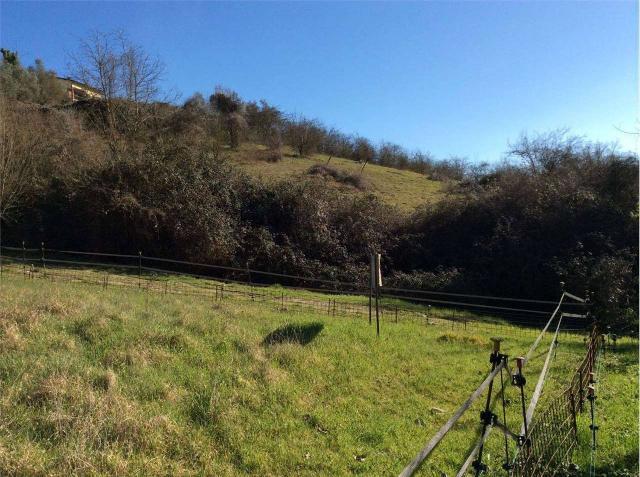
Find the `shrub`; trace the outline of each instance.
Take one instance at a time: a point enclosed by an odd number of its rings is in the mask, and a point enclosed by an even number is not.
[[[361,175],[351,174],[327,165],[318,164],[308,168],[307,174],[311,175],[315,175],[323,177],[329,177],[339,183],[352,186],[358,189],[362,190],[366,189],[366,182]]]

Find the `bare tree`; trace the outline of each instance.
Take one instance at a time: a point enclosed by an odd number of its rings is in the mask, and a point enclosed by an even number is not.
[[[367,138],[357,137],[354,142],[354,159],[362,164],[362,169],[361,167],[360,173],[362,173],[366,165],[374,159],[376,152],[374,147]]]
[[[159,93],[159,84],[165,72],[165,66],[158,58],[154,58],[146,52],[141,47],[130,42],[124,34],[119,33],[120,49],[120,82],[124,97],[137,104],[142,103],[146,104],[156,99]]]
[[[286,138],[289,145],[294,148],[298,156],[301,157],[308,155],[316,151],[322,140],[323,136],[323,129],[317,121],[295,116],[289,119],[286,129]]]
[[[8,221],[19,208],[28,191],[31,184],[31,173],[42,136],[34,134],[31,129],[23,125],[24,118],[9,110],[5,104],[0,104],[0,251],[2,244],[2,223]],[[0,254],[0,272],[2,268],[2,259]]]
[[[120,91],[119,74],[121,59],[118,49],[117,34],[94,31],[86,38],[80,41],[79,51],[71,55],[72,70],[77,79],[96,89],[103,95],[105,100],[109,101],[118,97]]]
[[[559,129],[543,134],[538,134],[532,137],[522,134],[519,140],[514,144],[510,144],[507,155],[518,159],[529,168],[532,173],[537,173],[550,172],[557,168],[566,160],[571,160],[574,156],[575,151],[580,149],[583,144],[583,139],[576,136],[568,136],[568,129]]]
[[[160,88],[160,82],[165,72],[165,66],[160,60],[147,53],[142,47],[131,42],[125,34],[119,31],[107,33],[96,31],[80,43],[79,50],[71,56],[71,70],[78,79],[100,92],[106,105],[107,125],[112,133],[118,125],[135,132],[149,116],[143,114],[144,106],[158,99]]]

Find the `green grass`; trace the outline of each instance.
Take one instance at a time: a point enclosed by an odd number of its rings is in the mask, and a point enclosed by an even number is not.
[[[352,187],[341,185],[329,180],[328,183],[339,190],[352,194],[372,193],[377,195],[387,203],[393,205],[406,212],[412,212],[416,207],[438,200],[446,194],[447,182],[430,180],[423,175],[410,171],[391,168],[372,164],[367,164],[363,171],[362,175],[367,186],[363,192]],[[330,157],[320,154],[316,154],[308,158],[295,157],[288,149],[282,160],[276,163],[267,162],[258,158],[259,146],[247,143],[242,145],[240,149],[229,153],[233,161],[237,163],[248,173],[265,181],[291,180],[296,181],[310,178],[307,172],[310,167],[316,164],[325,164]],[[351,160],[337,157],[332,157],[329,165],[350,174],[359,174],[362,165]]]
[[[384,322],[380,339],[364,320],[293,311],[283,313],[259,303],[228,300],[214,302],[197,297],[166,295],[112,287],[31,280],[6,274],[0,287],[0,475],[396,475],[488,373],[491,329],[452,330],[445,326]],[[597,404],[600,421],[598,465],[611,475],[637,472],[637,342],[623,341],[605,359]],[[454,474],[478,433],[480,399],[449,434],[418,474],[438,476]],[[564,336],[541,404],[564,384],[584,352],[582,336]],[[505,328],[503,350],[512,357],[524,353],[533,339]],[[489,440],[486,456],[492,474],[499,475],[503,441],[496,432]],[[546,337],[526,371],[530,394],[550,339]],[[514,429],[519,426],[517,388],[508,386],[508,424]],[[588,464],[589,452],[576,452],[576,463],[584,470]],[[585,423],[581,421],[581,443],[587,443]]]

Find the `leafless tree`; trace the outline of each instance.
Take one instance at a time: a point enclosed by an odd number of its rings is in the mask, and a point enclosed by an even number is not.
[[[71,55],[71,68],[74,76],[80,81],[98,90],[104,97],[105,101],[110,101],[118,97],[120,92],[120,78],[121,58],[117,38],[117,34],[94,31],[86,38],[81,40],[78,51]]]
[[[354,159],[363,164],[360,173],[362,173],[366,165],[374,159],[376,152],[374,147],[367,138],[357,137],[354,142]]]
[[[19,208],[27,193],[31,184],[31,173],[42,137],[34,133],[22,123],[24,118],[19,117],[4,104],[0,102],[0,251],[2,244],[2,223],[8,221]],[[2,267],[1,254],[0,255],[0,271]]]
[[[138,45],[131,43],[123,33],[119,34],[120,48],[120,83],[122,86],[122,91],[125,98],[138,104],[142,103],[145,104],[150,102],[157,98],[159,93],[159,84],[165,72],[165,66],[158,58],[154,58],[146,52]]]
[[[113,132],[117,126],[135,132],[149,116],[149,108],[143,107],[159,98],[160,82],[165,72],[165,66],[159,59],[152,56],[140,46],[131,42],[125,34],[119,31],[107,33],[96,31],[80,42],[80,46],[77,52],[71,56],[71,71],[79,80],[96,89],[102,94],[106,108],[108,128]]]
[[[322,140],[323,136],[323,130],[317,121],[295,116],[289,119],[286,129],[286,138],[289,145],[294,148],[299,157],[308,155],[316,151]]]
[[[580,149],[583,144],[583,139],[576,136],[570,136],[567,129],[559,129],[543,134],[538,134],[532,137],[523,134],[515,144],[510,144],[507,155],[518,159],[529,168],[532,173],[540,173],[553,171],[556,168],[565,160],[571,160],[575,155],[575,151]]]

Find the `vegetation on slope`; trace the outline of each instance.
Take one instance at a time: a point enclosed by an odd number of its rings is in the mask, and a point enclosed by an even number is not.
[[[396,475],[487,374],[490,331],[464,331],[412,323],[386,324],[379,340],[365,321],[294,312],[283,314],[250,303],[240,304],[234,300],[213,303],[196,298],[157,295],[119,289],[59,284],[4,276],[0,296],[0,474],[5,475],[307,475]],[[601,386],[603,399],[598,401],[600,461],[614,476],[633,471],[638,442],[635,406],[628,405],[637,395],[637,345],[619,341],[618,351],[607,353]],[[467,413],[419,474],[433,476],[454,472],[477,435],[479,403]],[[584,352],[581,336],[562,338],[547,390],[559,389]],[[501,472],[503,440],[497,434],[491,437],[486,455],[491,471]],[[532,338],[506,332],[503,350],[514,357],[528,348]],[[510,426],[518,427],[519,405],[517,388],[508,386]],[[531,382],[545,359],[538,355],[526,370]],[[576,459],[581,468],[587,468],[589,453]],[[584,446],[589,441],[586,426],[580,437]]]
[[[432,180],[422,174],[408,170],[401,170],[375,164],[368,165],[363,169],[361,164],[352,160],[320,154],[314,154],[308,157],[296,157],[285,148],[283,158],[276,162],[269,162],[261,159],[259,146],[244,143],[237,151],[230,152],[230,156],[246,173],[269,183],[276,183],[280,181],[292,181],[296,182],[308,180],[313,175],[308,172],[313,166],[328,166],[352,178],[352,181],[347,183],[325,178],[323,184],[327,187],[335,188],[349,195],[358,194],[362,195],[373,194],[381,198],[383,202],[396,207],[405,213],[411,213],[424,204],[436,202],[446,194],[448,188],[453,189],[454,183]],[[353,186],[354,181],[362,185]]]
[[[135,49],[122,52],[116,48],[113,55],[133,54],[137,61],[116,62],[103,99],[59,107],[48,101],[42,106],[17,101],[27,99],[3,83],[2,134],[0,217],[8,242],[47,243],[48,247],[131,253],[141,250],[150,255],[350,281],[365,282],[370,251],[383,253],[384,276],[396,285],[445,291],[555,299],[562,285],[579,294],[591,293],[596,318],[622,329],[638,322],[638,158],[634,155],[558,133],[523,139],[511,148],[508,162],[491,167],[466,168],[457,161],[437,162],[417,154],[410,162],[404,149],[385,144],[374,148],[368,141],[331,130],[306,119],[287,116],[269,104],[246,102],[232,91],[216,88],[207,100],[198,94],[179,106],[158,101],[157,82],[132,91],[128,78],[149,59]],[[90,54],[93,44],[85,43],[80,54],[81,70],[100,74]],[[10,85],[18,68],[5,57],[2,80]],[[333,167],[321,176],[308,173],[312,165]],[[449,187],[429,179],[446,177],[456,180]],[[389,164],[405,170],[383,168]]]

